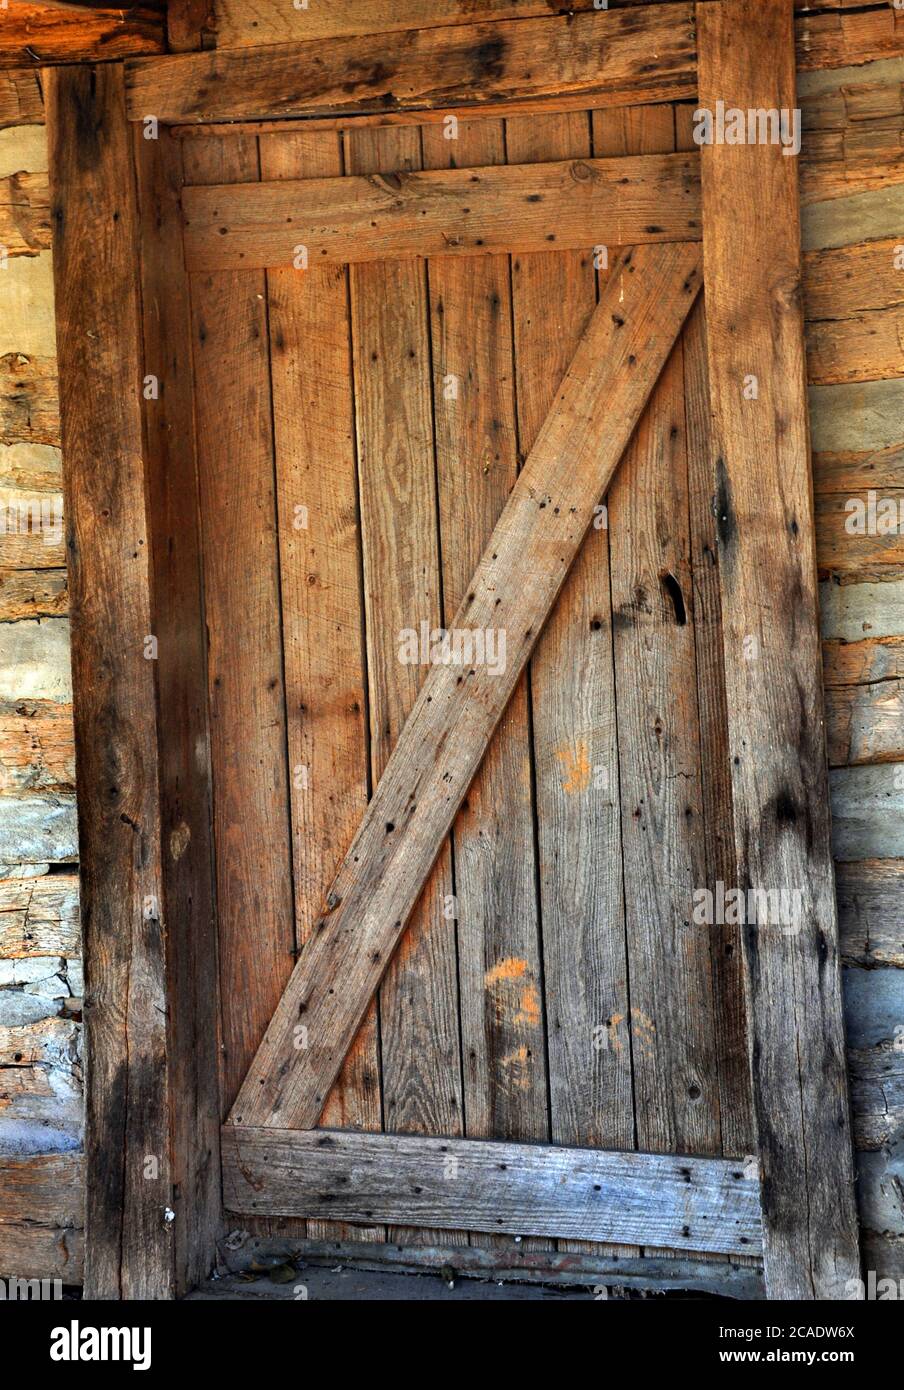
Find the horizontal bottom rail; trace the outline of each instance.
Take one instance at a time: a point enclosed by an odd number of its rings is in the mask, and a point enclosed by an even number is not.
[[[756,1255],[761,1251],[760,1187],[757,1165],[753,1161],[610,1152],[542,1145],[321,1130],[284,1130],[225,1125],[221,1136],[226,1209],[248,1215],[299,1217],[566,1238],[701,1252]]]

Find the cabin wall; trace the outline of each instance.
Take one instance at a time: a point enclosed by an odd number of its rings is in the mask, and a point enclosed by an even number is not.
[[[900,534],[858,534],[844,527],[851,499],[904,499],[904,287],[904,265],[896,269],[896,249],[904,245],[904,168],[899,157],[904,108],[904,59],[803,75],[800,94],[807,118],[802,167],[804,247],[808,255],[807,306],[815,487],[835,845],[865,1265],[880,1275],[904,1276],[904,699],[904,540]],[[0,502],[8,519],[33,503],[50,524],[30,535],[7,525],[0,542],[0,1155],[75,1153],[81,1130],[80,997],[76,832],[66,578],[60,523],[60,459],[43,112],[34,74],[0,72],[0,241],[10,252],[0,278]],[[0,1205],[0,1271],[15,1256],[18,1273],[47,1255],[25,1253],[20,1227]]]

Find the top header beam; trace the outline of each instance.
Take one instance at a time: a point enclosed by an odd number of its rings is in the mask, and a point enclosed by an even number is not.
[[[681,3],[632,9],[409,30],[392,37],[368,35],[295,44],[178,55],[127,63],[128,112],[133,121],[152,116],[167,123],[262,119],[298,115],[353,114],[475,106],[549,98],[550,107],[577,95],[585,106],[659,102],[693,98],[696,90],[695,26],[692,5]]]
[[[133,121],[150,115],[167,124],[193,124],[291,117],[390,116],[397,113],[459,110],[471,115],[508,106],[517,110],[574,109],[696,99],[697,89],[697,43],[694,7],[686,3],[664,3],[563,15],[495,20],[315,39],[311,41],[179,54],[127,61],[128,112]],[[904,54],[904,13],[886,5],[874,10],[798,15],[795,26],[797,69],[832,68]]]

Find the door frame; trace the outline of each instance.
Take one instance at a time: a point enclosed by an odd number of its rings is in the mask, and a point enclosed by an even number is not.
[[[86,1294],[97,1297],[174,1297],[207,1276],[221,1217],[216,938],[206,668],[188,306],[182,237],[180,144],[157,116],[156,139],[145,139],[151,107],[199,122],[209,115],[198,95],[220,55],[192,54],[171,58],[46,70],[73,662],[83,927],[86,959],[87,1110]],[[718,459],[720,567],[726,633],[739,643],[752,634],[764,644],[761,662],[726,660],[739,883],[768,890],[801,880],[810,890],[806,927],[794,938],[743,932],[754,1101],[762,1179],[728,1160],[706,1160],[706,1179],[759,1185],[768,1297],[838,1297],[859,1271],[825,764],[803,354],[796,168],[776,148],[705,146],[701,152],[710,368]],[[792,0],[765,0],[753,18],[740,0],[709,0],[698,8],[700,98],[784,109],[795,104]],[[609,105],[693,95],[693,74],[675,88],[633,86],[589,79],[569,103]],[[580,32],[618,52],[623,23],[619,11],[582,17]],[[773,412],[741,413],[739,383],[750,360],[759,363],[760,393],[776,402]],[[295,103],[308,119],[341,123],[329,84]],[[721,249],[738,245],[750,264],[778,263],[779,277],[731,274]],[[739,227],[731,221],[739,203],[766,197],[776,217]],[[398,119],[378,92],[360,97],[356,121]],[[751,476],[774,523],[764,551],[762,527],[751,526]],[[520,1157],[569,1164],[581,1152],[519,1145]],[[450,85],[444,105],[465,112],[474,99],[473,81]],[[522,82],[515,99],[550,109],[556,98]],[[243,101],[259,78],[258,55],[241,65]],[[762,736],[760,710],[768,702],[777,724]],[[794,681],[783,680],[780,662],[794,652]],[[297,70],[302,55],[290,44],[281,57]],[[293,1146],[302,1154],[311,1142],[299,1130]]]

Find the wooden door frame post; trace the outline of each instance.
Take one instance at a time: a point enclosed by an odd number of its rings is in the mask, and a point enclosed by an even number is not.
[[[206,700],[187,301],[180,293],[181,227],[170,219],[180,181],[167,166],[171,141],[141,141],[137,170],[120,63],[45,69],[72,643],[83,942],[86,965],[86,1297],[171,1299],[207,1275],[213,1262],[220,1198],[218,1130],[216,949],[212,883]]]
[[[762,1177],[764,1264],[768,1298],[845,1298],[847,1282],[860,1276],[826,764],[803,323],[797,160],[778,144],[712,144],[702,148],[704,271],[726,680],[738,888],[800,893],[801,908],[792,931],[748,924],[743,930],[752,1084]],[[701,109],[794,111],[796,99],[792,0],[723,0],[697,5]]]

